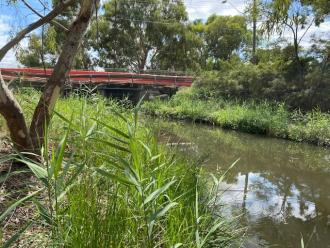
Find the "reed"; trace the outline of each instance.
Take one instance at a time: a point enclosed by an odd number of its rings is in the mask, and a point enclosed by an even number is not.
[[[220,215],[213,203],[217,193],[213,190],[220,182],[204,172],[196,161],[190,161],[159,145],[153,131],[142,124],[139,117],[139,106],[126,111],[122,104],[112,101],[108,101],[98,96],[87,98],[74,96],[59,101],[51,127],[46,135],[46,141],[40,162],[29,159],[23,154],[13,154],[2,158],[2,163],[6,160],[15,160],[26,164],[38,181],[38,189],[31,192],[7,206],[0,218],[1,227],[13,214],[15,209],[20,206],[31,206],[35,214],[26,220],[26,224],[3,243],[3,248],[24,240],[24,233],[32,226],[40,228],[44,247],[222,247],[228,247],[239,243],[239,235],[243,232],[237,226],[235,221],[229,221]],[[23,102],[33,98],[24,96],[20,96]],[[33,239],[29,241],[32,248],[34,243]],[[10,173],[6,180],[10,180]]]

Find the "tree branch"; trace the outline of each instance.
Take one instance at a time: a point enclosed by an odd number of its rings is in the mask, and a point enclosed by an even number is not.
[[[300,43],[303,38],[307,33],[309,29],[310,29],[313,24],[315,20],[315,16],[309,25],[306,29],[302,36],[300,38],[298,42],[299,45]]]
[[[100,0],[95,0],[96,4],[93,3],[94,0],[83,0],[78,16],[71,26],[65,44],[63,45],[61,53],[52,73],[46,84],[42,95],[34,112],[30,128],[31,137],[33,146],[36,152],[40,151],[40,149],[44,142],[44,137],[45,129],[48,128],[49,122],[51,120],[51,116],[56,103],[60,95],[60,92],[67,79],[67,77],[71,69],[73,62],[93,14],[95,8],[98,4]]]
[[[44,18],[45,17],[38,12],[28,3],[25,0],[21,0],[25,6],[29,9],[34,13],[40,17],[40,18]],[[68,32],[68,29],[60,23],[54,20],[51,20],[50,23],[52,23],[52,24],[57,26],[66,32]],[[43,6],[45,6],[44,4]]]
[[[37,21],[31,24],[24,29],[17,33],[15,37],[12,39],[4,46],[0,49],[0,61],[3,59],[7,52],[21,41],[25,36],[27,34],[46,23],[50,22],[53,19],[69,6],[73,4],[76,0],[65,0],[67,1],[63,1],[50,12],[45,16]]]

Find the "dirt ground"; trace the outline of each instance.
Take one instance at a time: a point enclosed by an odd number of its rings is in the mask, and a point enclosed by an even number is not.
[[[12,146],[9,139],[4,136],[0,136],[0,214],[1,214],[16,201],[33,192],[39,189],[41,186],[30,172],[25,168],[13,168],[11,163],[6,162],[1,164],[1,160],[12,151]],[[1,241],[4,242],[9,239],[29,222],[38,218],[38,214],[36,208],[32,202],[27,202],[12,211],[8,217],[0,224],[0,248],[2,246]],[[28,230],[27,230],[13,246],[14,247],[46,247],[47,242],[45,232],[46,228],[41,226],[40,223],[36,224],[32,223]]]

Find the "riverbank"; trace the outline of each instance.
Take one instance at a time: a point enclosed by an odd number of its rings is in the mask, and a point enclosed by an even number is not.
[[[301,240],[310,247],[318,248],[327,246],[330,242],[330,231],[328,223],[328,217],[330,213],[330,203],[329,190],[330,184],[329,149],[322,147],[259,135],[254,135],[225,129],[213,126],[182,121],[170,121],[151,118],[149,122],[157,122],[164,140],[175,143],[179,141],[182,145],[177,145],[180,151],[190,157],[205,157],[203,166],[211,171],[215,171],[225,165],[229,164],[234,160],[241,158],[237,163],[226,175],[219,191],[225,190],[220,199],[220,204],[228,206],[226,214],[237,213],[242,213],[241,224],[247,227],[246,238],[243,247],[254,247],[258,245],[265,247],[302,247]]]
[[[236,130],[249,133],[265,135],[272,137],[282,138],[300,142],[306,142],[322,146],[330,146],[330,114],[315,110],[307,113],[303,113],[299,111],[289,111],[284,104],[265,102],[257,103],[252,101],[246,102],[231,101],[220,99],[216,100],[211,98],[206,100],[201,100],[195,95],[191,89],[184,89],[176,94],[174,97],[167,101],[156,99],[152,101],[144,103],[143,108],[144,112],[150,115],[181,120],[187,120],[197,122],[201,122],[219,126],[224,128]]]
[[[239,240],[238,236],[242,236],[242,231],[231,221],[215,214],[216,204],[208,204],[216,201],[218,182],[207,175],[196,162],[189,160],[158,144],[152,129],[146,127],[139,121],[137,109],[126,110],[120,103],[97,96],[87,98],[73,97],[60,99],[48,134],[49,146],[49,154],[45,155],[43,164],[23,159],[31,170],[24,169],[6,174],[0,174],[1,195],[0,200],[0,247],[2,242],[14,243],[19,247],[188,247],[203,247],[207,245],[215,245],[223,247],[233,246]],[[19,101],[26,112],[27,120],[31,118],[33,109],[39,97],[37,93],[29,91],[18,95]],[[9,157],[1,156],[2,165],[11,165],[4,160]],[[18,156],[10,153],[11,160]]]

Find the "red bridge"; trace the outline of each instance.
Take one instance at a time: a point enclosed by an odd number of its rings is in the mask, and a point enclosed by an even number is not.
[[[108,84],[115,85],[142,85],[170,87],[180,87],[185,86],[190,87],[192,84],[193,77],[189,76],[183,76],[163,75],[144,73],[136,73],[112,71],[108,72],[104,72],[80,70],[71,70],[67,81],[73,85],[85,84],[102,85]],[[44,83],[51,74],[53,70],[52,69],[28,68],[0,68],[2,75],[5,80],[19,79],[23,82],[38,83]]]

